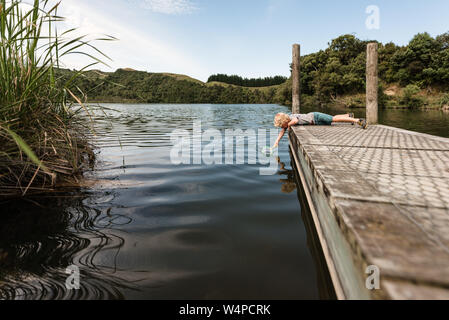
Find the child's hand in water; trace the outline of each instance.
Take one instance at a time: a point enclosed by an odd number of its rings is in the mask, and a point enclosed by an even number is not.
[[[261,151],[265,156],[271,156],[273,152],[273,148],[265,147],[263,147]]]

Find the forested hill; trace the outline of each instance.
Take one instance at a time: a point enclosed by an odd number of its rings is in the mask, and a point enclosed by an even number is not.
[[[76,86],[86,93],[88,101],[105,102],[179,103],[268,103],[289,104],[291,100],[291,81],[279,77],[260,79],[244,79],[237,76],[215,75],[210,77],[208,84],[181,74],[151,73],[126,69],[120,69],[115,72],[109,73],[94,71],[86,72],[84,76],[76,81]],[[381,106],[438,107],[449,104],[449,32],[432,38],[427,32],[418,34],[405,46],[398,46],[393,43],[379,44],[379,71],[380,83],[379,98]],[[309,104],[339,104],[350,107],[364,107],[366,51],[367,41],[363,41],[352,35],[344,35],[330,41],[327,49],[301,57],[301,89],[303,102]],[[265,87],[248,87],[255,85],[265,85],[273,83],[282,83]],[[68,77],[71,71],[61,70],[64,78]],[[235,83],[240,85],[218,82],[213,80]]]
[[[74,85],[74,89],[85,94],[84,100],[91,102],[124,102],[147,103],[221,103],[225,104],[236,103],[271,103],[286,104],[291,98],[288,81],[281,85],[273,86],[248,88],[219,82],[204,83],[199,80],[183,75],[166,73],[151,73],[126,69],[120,69],[111,73],[99,71],[86,71],[83,76],[77,79]],[[60,70],[63,79],[68,79],[74,71]]]

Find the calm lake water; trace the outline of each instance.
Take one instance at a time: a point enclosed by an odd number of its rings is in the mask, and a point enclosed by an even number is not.
[[[94,299],[120,298],[137,299],[306,299],[331,298],[332,294],[306,209],[295,186],[286,137],[280,144],[276,175],[259,175],[260,164],[174,165],[169,158],[172,145],[169,134],[176,129],[192,130],[192,122],[201,118],[203,129],[243,129],[272,128],[273,115],[280,111],[289,112],[286,107],[275,105],[130,105],[106,104],[108,117],[97,111],[95,118],[97,136],[93,138],[97,148],[99,162],[96,170],[88,174],[89,178],[99,180],[96,185],[76,192],[1,201],[0,240],[0,298],[13,299],[59,298]],[[449,114],[440,112],[415,112],[395,110],[381,112],[380,121],[385,124],[449,137]],[[81,273],[79,290],[66,290],[66,268],[72,265],[78,267]],[[320,112],[339,113],[343,110],[313,109]],[[364,110],[356,110],[356,116],[362,115]],[[247,142],[237,148],[247,148]],[[314,111],[304,107],[303,112]]]

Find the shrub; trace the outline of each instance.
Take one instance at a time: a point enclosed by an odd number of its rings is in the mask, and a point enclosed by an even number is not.
[[[446,93],[440,100],[440,105],[441,107],[445,106],[449,106],[449,93]]]
[[[423,105],[424,103],[423,99],[417,95],[420,91],[420,89],[417,85],[411,84],[406,86],[403,90],[403,94],[400,100],[400,104],[406,106],[410,108],[417,108]]]

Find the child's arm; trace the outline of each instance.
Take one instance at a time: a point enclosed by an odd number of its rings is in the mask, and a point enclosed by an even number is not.
[[[288,128],[290,128],[290,127],[295,125],[298,124],[299,120],[296,118],[294,118],[290,123],[289,121]]]
[[[280,132],[278,137],[275,143],[272,148],[276,148],[278,145],[283,136],[284,136],[286,129],[282,129]]]
[[[284,135],[287,129],[283,128],[280,133],[275,143],[272,148],[273,148],[277,147],[280,141]],[[289,130],[291,126],[295,125],[299,122],[297,118],[296,118],[289,122],[288,124],[288,128]]]

